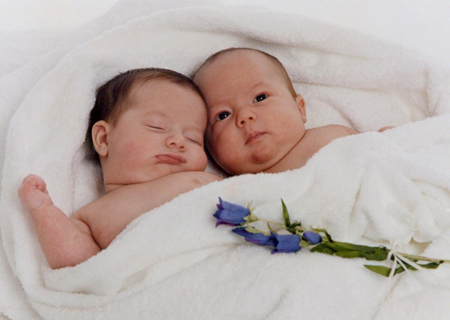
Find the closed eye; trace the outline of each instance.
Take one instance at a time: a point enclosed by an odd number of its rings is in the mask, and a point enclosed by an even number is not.
[[[258,95],[257,95],[253,101],[253,103],[256,103],[264,100],[268,98],[269,97],[265,94],[260,94]]]
[[[186,138],[188,141],[196,144],[201,146],[202,144],[201,142],[196,139],[188,138]]]
[[[165,129],[164,128],[156,126],[149,126],[151,125],[147,126],[152,129],[161,131]]]

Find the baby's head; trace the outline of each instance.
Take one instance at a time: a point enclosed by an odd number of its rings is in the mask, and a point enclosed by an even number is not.
[[[197,86],[187,77],[171,70],[149,68],[131,70],[118,75],[97,89],[95,107],[91,110],[87,138],[90,147],[89,158],[100,161],[106,186],[112,186],[146,182],[177,172],[190,171],[203,171],[207,163],[203,140],[207,119],[207,112],[203,95]]]
[[[305,133],[306,114],[304,101],[302,97],[296,93],[285,69],[278,59],[264,52],[258,50],[245,48],[231,48],[219,52],[208,58],[195,74],[194,81],[200,88],[205,96],[208,108],[208,124],[206,132],[207,144],[208,149],[215,160],[221,167],[231,174],[255,173],[267,170],[283,159],[302,138]]]

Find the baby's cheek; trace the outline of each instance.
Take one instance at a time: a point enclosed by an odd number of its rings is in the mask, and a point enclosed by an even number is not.
[[[130,155],[130,156],[135,155],[140,149],[142,153],[142,148],[139,144],[132,140],[130,140],[124,145],[123,152]]]
[[[118,156],[121,156],[126,162],[131,163],[138,162],[140,157],[141,158],[144,151],[144,147],[140,144],[134,141],[126,141],[128,142],[124,144],[121,149],[116,151],[122,153]]]
[[[206,169],[207,163],[207,157],[205,152],[204,152],[202,147],[198,147],[198,150],[193,151],[193,153],[189,156],[191,159],[189,162],[188,160],[189,166],[187,170],[192,171],[203,171]]]

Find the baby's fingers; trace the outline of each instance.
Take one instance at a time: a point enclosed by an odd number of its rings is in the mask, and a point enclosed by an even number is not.
[[[38,176],[34,175],[29,175],[25,177],[18,191],[19,197],[26,208],[30,213],[39,208],[54,205],[50,197],[46,188],[46,184],[44,180]]]
[[[46,183],[41,177],[31,174],[27,176],[26,176],[22,182],[22,183],[18,191],[19,196],[22,200],[29,195],[35,191],[44,193],[44,194],[48,195],[48,192],[46,188]]]

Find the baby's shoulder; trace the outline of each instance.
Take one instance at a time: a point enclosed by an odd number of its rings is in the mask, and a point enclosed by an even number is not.
[[[309,134],[307,135],[308,139],[312,144],[321,148],[337,138],[345,137],[351,135],[359,133],[348,127],[341,125],[336,125],[332,124],[334,125],[330,125],[314,128],[309,130]]]
[[[332,135],[334,139],[335,138],[341,137],[349,135],[357,134],[359,133],[355,130],[349,127],[341,125],[333,124],[332,125],[328,125],[321,128],[325,134]]]

